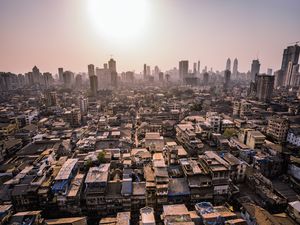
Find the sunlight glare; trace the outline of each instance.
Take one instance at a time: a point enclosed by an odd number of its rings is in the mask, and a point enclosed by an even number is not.
[[[147,18],[148,8],[147,0],[89,0],[88,5],[88,13],[91,20],[91,23],[95,30],[101,35],[106,36],[106,38],[113,39],[125,40],[132,39],[143,33]]]

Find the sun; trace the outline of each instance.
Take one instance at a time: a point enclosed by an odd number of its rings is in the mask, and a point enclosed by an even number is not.
[[[149,6],[146,0],[88,0],[88,12],[92,25],[97,33],[98,31],[100,35],[110,39],[123,40],[127,40],[132,39],[142,34],[143,34],[148,14]]]

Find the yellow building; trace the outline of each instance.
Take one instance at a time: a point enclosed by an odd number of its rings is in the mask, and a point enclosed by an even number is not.
[[[15,122],[14,124],[8,123],[0,123],[0,135],[7,136],[15,132],[18,128],[17,124]]]

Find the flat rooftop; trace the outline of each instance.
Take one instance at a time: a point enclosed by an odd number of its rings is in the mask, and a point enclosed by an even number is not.
[[[56,182],[58,180],[65,180],[69,179],[70,175],[71,174],[73,169],[78,161],[78,159],[68,159],[63,165],[58,174],[55,178]]]
[[[107,182],[108,178],[109,169],[110,167],[110,163],[105,163],[107,164],[102,164],[98,167],[91,167],[89,170],[85,180],[85,183],[94,183]]]

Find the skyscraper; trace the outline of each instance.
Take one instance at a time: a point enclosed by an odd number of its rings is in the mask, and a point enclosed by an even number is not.
[[[65,88],[70,89],[72,87],[72,83],[74,76],[74,74],[70,71],[65,71],[63,74],[64,89]]]
[[[288,68],[286,72],[284,86],[289,87],[293,87],[297,86],[297,79],[299,68],[299,64],[293,64],[293,63],[291,60],[288,65]]]
[[[146,68],[146,72],[148,79],[150,75],[151,77],[151,70],[150,66],[147,66]]]
[[[98,80],[96,75],[95,74],[95,69],[93,64],[89,64],[91,65],[88,65],[88,72],[90,83],[91,94],[94,96],[98,95],[97,94],[98,88]]]
[[[34,66],[32,69],[32,78],[33,84],[39,84],[40,82],[40,77],[41,75],[39,69],[38,70],[37,66]]]
[[[164,73],[163,72],[159,72],[159,82],[163,82],[164,80]]]
[[[98,83],[97,76],[93,75],[91,76],[89,76],[90,81],[90,85],[91,93],[94,97],[95,95],[96,97],[98,88]]]
[[[53,79],[52,74],[48,72],[44,72],[43,75],[43,84],[44,84],[46,89],[48,89],[53,83]]]
[[[45,94],[46,106],[48,107],[52,107],[57,105],[57,93],[54,91],[47,91]]]
[[[118,84],[118,75],[116,71],[112,71],[111,74],[111,84],[113,88],[117,88]]]
[[[274,72],[275,80],[274,86],[276,87],[280,87],[281,86],[284,84],[284,74],[282,70],[280,70],[282,69],[278,70]]]
[[[225,80],[224,83],[224,88],[227,89],[228,89],[230,82],[231,73],[230,70],[225,70],[224,79]]]
[[[144,64],[143,71],[143,79],[146,80],[147,80],[147,66],[148,65]]]
[[[62,83],[63,79],[63,71],[64,73],[63,68],[58,68],[59,81],[61,81]]]
[[[197,73],[197,63],[194,63],[193,66],[193,72],[195,76]]]
[[[264,102],[268,102],[271,100],[274,87],[274,76],[266,75],[267,74],[262,74],[260,75],[256,75],[256,97],[259,101]]]
[[[160,70],[158,66],[155,66],[154,69],[154,76],[157,77],[158,77]]]
[[[76,88],[81,89],[82,87],[82,75],[78,74],[77,73],[75,80],[75,84]]]
[[[200,74],[200,61],[198,61],[198,65],[197,70],[198,74]]]
[[[289,46],[283,51],[283,55],[281,68],[283,75],[282,83],[279,85],[290,86],[291,84],[291,79],[293,68],[294,66],[298,64],[299,57],[300,51],[300,46],[298,46],[297,44],[293,46]]]
[[[231,71],[231,60],[232,59],[228,58],[226,63],[226,67],[225,70],[227,70]]]
[[[209,81],[209,73],[205,72],[203,75],[203,83],[204,85],[208,85]]]
[[[91,65],[88,65],[88,75],[91,76],[95,75],[95,69],[93,64],[89,64]]]
[[[233,72],[232,70],[233,79],[237,79],[238,69],[238,60],[239,59],[235,58],[233,64]]]
[[[115,60],[111,58],[108,63],[109,70],[112,72],[116,72],[117,71],[116,68],[116,61]]]
[[[260,63],[258,59],[257,60],[253,60],[252,62],[251,69],[251,80],[253,81],[255,80],[255,76],[259,74],[260,68]]]
[[[188,60],[183,60],[179,62],[179,77],[180,81],[182,81],[183,83],[184,79],[185,78],[188,76],[189,64]]]
[[[85,115],[87,113],[88,109],[88,99],[81,96],[79,99],[79,103],[81,114]]]
[[[285,50],[284,48],[283,55],[281,69],[282,70],[285,72],[287,71],[289,62],[292,62],[292,64],[298,64],[299,57],[300,51],[300,46],[298,46],[297,44],[293,46],[288,46]]]

